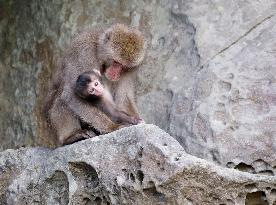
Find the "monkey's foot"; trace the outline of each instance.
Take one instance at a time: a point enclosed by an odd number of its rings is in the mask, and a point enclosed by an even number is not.
[[[86,130],[83,134],[85,135],[83,136],[87,138],[86,139],[95,137],[96,136],[97,136],[94,131],[90,130]]]
[[[63,145],[73,144],[73,143],[83,140],[91,138],[96,136],[96,135],[93,131],[89,130],[81,130],[68,137],[63,143]]]

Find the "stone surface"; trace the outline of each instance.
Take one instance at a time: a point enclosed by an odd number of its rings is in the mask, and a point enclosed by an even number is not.
[[[0,150],[34,145],[53,146],[52,134],[45,132],[45,124],[41,116],[41,103],[48,87],[48,83],[55,70],[55,61],[77,30],[96,24],[108,24],[119,22],[138,27],[146,36],[148,41],[147,57],[140,70],[137,82],[138,106],[142,116],[146,122],[155,124],[173,136],[183,147],[187,153],[215,162],[224,166],[235,167],[244,171],[269,175],[274,175],[276,166],[275,156],[276,150],[275,139],[276,116],[275,109],[276,95],[275,90],[276,62],[275,47],[276,43],[275,26],[276,2],[272,0],[233,1],[197,0],[103,1],[45,0],[39,1],[29,0],[0,1],[0,137],[1,141]]]
[[[16,150],[6,150],[0,154],[0,204],[15,205],[51,204],[77,204],[81,205],[88,204],[137,204],[141,205],[172,204],[186,205],[197,204],[251,204],[259,202],[258,204],[273,204],[276,199],[276,177],[257,175],[242,172],[227,168],[222,168],[214,164],[187,154],[176,140],[154,125],[139,125],[123,129],[107,135],[97,137],[53,150],[44,148],[23,148]]]
[[[239,41],[257,26],[276,14],[276,2],[273,0],[264,0],[260,1],[256,0],[248,1],[222,0],[218,1],[212,0],[181,0],[174,8],[186,14],[190,19],[192,23],[197,29],[195,40],[198,46],[199,54],[201,58],[201,65],[206,63],[215,56],[233,44]]]
[[[256,169],[254,165],[255,161],[261,161],[269,164],[267,168],[255,170],[257,172],[269,171],[275,165],[276,135],[276,78],[276,57],[275,53],[276,37],[276,16],[273,16],[245,36],[239,41],[217,56],[206,65],[206,69],[215,76],[212,86],[212,90],[209,96],[203,100],[197,109],[201,115],[208,115],[211,128],[213,132],[213,141],[221,156],[221,162],[226,165],[229,162],[239,163],[244,162]]]

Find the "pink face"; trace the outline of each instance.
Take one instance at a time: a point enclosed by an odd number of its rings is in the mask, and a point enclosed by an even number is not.
[[[104,88],[100,81],[99,80],[96,80],[92,81],[92,82],[88,84],[88,93],[92,95],[98,96],[102,96],[104,92]]]
[[[119,63],[115,61],[113,61],[113,63],[106,69],[105,74],[106,78],[112,81],[116,81],[120,79],[121,73],[123,72],[123,68],[122,64]]]

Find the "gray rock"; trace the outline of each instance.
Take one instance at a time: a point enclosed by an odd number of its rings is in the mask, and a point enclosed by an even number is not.
[[[53,150],[44,148],[23,148],[16,150],[6,150],[0,154],[0,203],[10,205],[57,204],[147,204],[177,204],[181,205],[200,204],[245,204],[252,204],[252,200],[264,204],[272,204],[276,199],[275,191],[276,178],[267,176],[255,175],[221,167],[206,161],[187,154],[176,140],[154,125],[139,125],[123,129],[107,135],[97,137]]]
[[[213,142],[217,148],[220,155],[222,164],[233,162],[237,165],[242,162],[253,167],[256,172],[272,172],[275,165],[276,149],[275,138],[276,140],[276,131],[275,127],[276,123],[276,65],[275,47],[276,43],[276,16],[273,17],[259,25],[249,33],[222,53],[217,56],[208,63],[204,69],[212,73],[215,77],[212,83],[212,90],[209,96],[202,100],[197,110],[200,115],[204,116],[208,116],[209,127],[213,132]],[[259,161],[270,164],[261,168],[253,165]]]
[[[187,15],[197,30],[195,40],[197,44],[200,57],[201,57],[201,64],[209,63],[207,62],[218,54],[226,49],[233,44],[239,41],[257,26],[267,20],[276,13],[276,2],[273,0],[267,0],[259,1],[255,0],[249,1],[238,1],[220,0],[222,1],[206,0],[199,1],[195,0],[182,0],[177,4],[175,5],[175,9],[181,11]]]

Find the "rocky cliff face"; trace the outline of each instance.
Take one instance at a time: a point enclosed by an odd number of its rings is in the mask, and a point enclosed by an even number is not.
[[[140,125],[123,129],[113,133],[87,140],[54,150],[40,148],[9,150],[2,152],[0,159],[0,204],[15,205],[47,204],[52,205],[56,204],[65,205],[70,204],[74,205],[101,204],[135,204],[144,205],[169,204],[181,205],[204,204],[209,205],[220,204],[274,204],[276,199],[276,181],[275,177],[255,175],[217,166],[211,163],[187,154],[178,142],[166,133],[153,125]]]
[[[146,122],[155,124],[175,138],[187,153],[229,167],[256,174],[263,174],[272,176],[276,175],[276,78],[276,4],[275,0],[252,1],[206,0],[198,1],[194,0],[126,1],[102,1],[44,0],[40,1],[30,0],[11,0],[0,2],[0,126],[1,150],[26,146],[42,145],[53,146],[54,142],[45,131],[45,124],[41,115],[41,103],[47,90],[49,81],[55,70],[55,61],[77,30],[92,25],[120,22],[138,27],[146,35],[149,46],[146,60],[140,69],[137,85],[138,105],[141,113]],[[56,179],[69,177],[59,171]],[[264,190],[256,195],[268,194]]]

